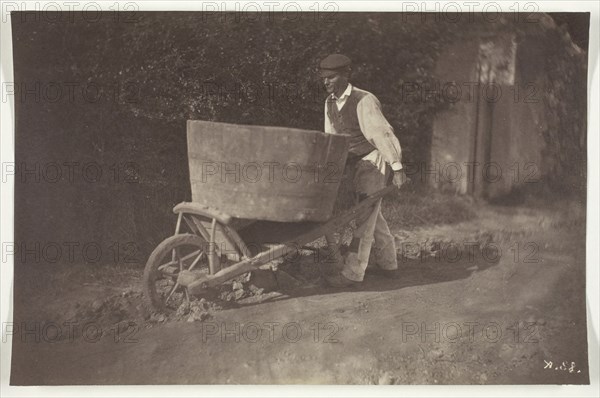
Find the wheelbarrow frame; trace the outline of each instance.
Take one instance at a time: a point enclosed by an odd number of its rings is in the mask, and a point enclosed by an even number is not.
[[[162,244],[178,236],[182,236],[182,227],[185,222],[192,233],[186,235],[197,235],[208,243],[208,274],[195,271],[182,269],[178,274],[174,291],[178,286],[185,289],[187,299],[191,295],[199,295],[207,289],[215,287],[242,274],[259,269],[274,260],[283,257],[326,235],[329,244],[331,236],[352,221],[363,211],[372,206],[385,195],[397,189],[394,185],[390,185],[367,197],[351,208],[321,223],[317,223],[306,231],[283,242],[277,243],[272,247],[253,255],[248,245],[236,230],[256,220],[245,220],[234,225],[239,219],[213,209],[209,209],[192,202],[183,202],[175,206],[173,210],[178,216],[174,235],[162,242],[151,255],[146,265],[144,276],[144,289],[147,302],[156,309],[157,305],[149,298],[155,293],[151,291],[153,273],[156,268],[155,252],[160,249]],[[218,234],[228,246],[235,249],[234,253],[224,253],[216,240]],[[222,267],[221,260],[225,255],[235,263]],[[175,262],[175,254],[172,261]]]

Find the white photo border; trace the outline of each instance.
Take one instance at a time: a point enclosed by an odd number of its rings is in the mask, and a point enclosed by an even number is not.
[[[184,396],[252,396],[260,397],[299,396],[343,396],[347,397],[370,396],[454,396],[474,397],[484,396],[520,396],[525,394],[532,397],[583,397],[600,395],[599,335],[600,301],[600,244],[600,187],[600,125],[599,26],[600,2],[596,1],[479,1],[368,1],[364,0],[328,1],[211,1],[62,1],[41,1],[28,1],[0,2],[2,9],[0,44],[0,81],[2,85],[13,80],[12,38],[9,11],[39,10],[49,3],[63,5],[63,10],[77,10],[92,2],[105,10],[124,9],[125,4],[133,4],[138,11],[202,11],[207,4],[226,4],[227,10],[234,10],[237,3],[240,10],[250,3],[260,4],[275,3],[281,6],[277,11],[292,3],[298,4],[304,12],[333,2],[340,12],[351,11],[378,11],[399,12],[407,10],[407,5],[424,3],[427,11],[452,3],[481,10],[491,3],[499,4],[503,11],[510,12],[515,6],[536,5],[538,12],[590,12],[590,26],[588,64],[587,198],[586,277],[588,344],[590,386],[523,385],[483,386],[374,386],[217,386],[213,385],[193,386],[76,386],[54,387],[17,387],[9,385],[12,340],[10,335],[0,343],[0,397],[46,396],[67,397],[133,396],[137,397]],[[0,164],[14,163],[14,99],[10,96],[8,101],[0,101]],[[0,182],[0,242],[14,242],[14,177]],[[13,262],[9,261],[0,265],[0,318],[3,326],[12,320]]]

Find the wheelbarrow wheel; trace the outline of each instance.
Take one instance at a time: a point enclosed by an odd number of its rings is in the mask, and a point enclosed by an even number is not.
[[[186,288],[177,283],[178,275],[182,270],[186,270],[209,274],[208,247],[206,240],[196,234],[176,234],[161,242],[150,255],[144,271],[143,280],[144,299],[147,305],[155,311],[160,312],[170,312],[175,311],[183,304],[189,301],[189,293]]]

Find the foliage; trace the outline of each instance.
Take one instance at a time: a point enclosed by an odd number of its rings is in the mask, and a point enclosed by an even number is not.
[[[433,84],[436,61],[444,46],[464,35],[514,28],[506,25],[455,23],[415,14],[379,13],[305,14],[269,14],[255,15],[166,12],[129,15],[107,13],[93,19],[63,14],[59,19],[25,17],[17,12],[12,17],[16,82],[29,88],[41,83],[43,89],[53,82],[64,88],[60,101],[33,100],[30,94],[19,92],[16,98],[16,163],[33,163],[98,162],[107,176],[114,164],[130,181],[110,177],[95,183],[66,181],[66,175],[56,184],[36,184],[16,180],[16,240],[71,241],[135,242],[139,250],[135,260],[142,263],[150,250],[173,230],[171,207],[182,200],[190,200],[185,132],[185,120],[196,119],[256,125],[274,125],[322,130],[324,91],[316,73],[318,61],[328,53],[341,52],[353,58],[353,84],[374,93],[381,101],[384,112],[401,141],[406,162],[427,161],[434,113],[447,105],[440,99],[405,101],[402,94],[403,83]],[[549,137],[553,137],[583,115],[566,116],[571,108],[559,102]],[[555,81],[566,71],[576,73],[571,59],[557,58],[557,68],[550,63],[549,77]],[[81,94],[92,87],[100,89],[98,101],[85,100]],[[74,100],[67,98],[66,84],[76,84]],[[556,89],[555,96],[568,95],[567,84]],[[582,135],[586,127],[579,126],[575,134]],[[133,170],[128,170],[124,163],[134,164]],[[560,145],[571,140],[559,138]]]

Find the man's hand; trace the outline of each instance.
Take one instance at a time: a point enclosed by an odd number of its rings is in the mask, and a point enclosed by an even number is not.
[[[398,188],[401,188],[403,185],[411,182],[409,178],[406,175],[403,169],[399,169],[401,170],[395,171],[394,170],[392,183]]]

